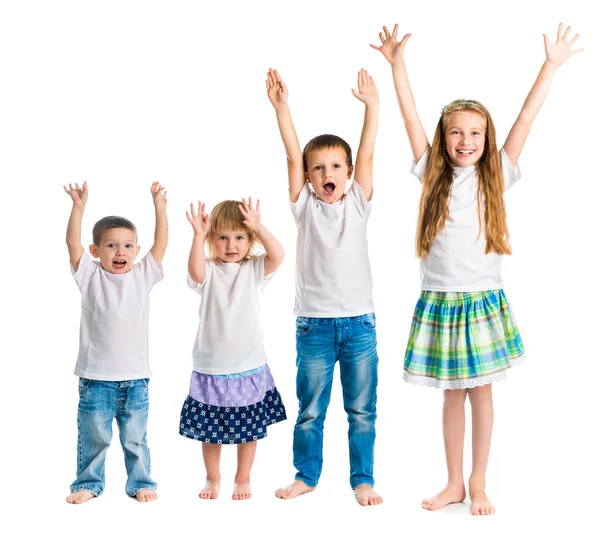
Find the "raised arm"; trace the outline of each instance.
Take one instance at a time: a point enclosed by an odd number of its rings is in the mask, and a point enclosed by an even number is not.
[[[243,205],[238,206],[244,218],[244,223],[249,229],[255,233],[265,249],[266,255],[264,265],[264,275],[266,276],[277,270],[284,258],[284,251],[281,245],[277,240],[261,223],[260,206],[260,200],[257,200],[255,209],[253,208],[251,196],[248,199],[242,198]]]
[[[286,152],[288,169],[289,197],[292,202],[296,202],[305,183],[305,173],[302,154],[288,104],[288,90],[281,78],[277,70],[269,69],[266,82],[268,96],[275,110],[280,133],[283,141]]]
[[[378,91],[374,83],[373,79],[366,70],[361,69],[358,74],[358,91],[352,89],[352,92],[355,97],[365,104],[365,109],[364,122],[359,146],[356,159],[355,170],[355,179],[362,188],[367,200],[370,201],[372,197],[373,187],[373,157],[378,124],[379,108],[379,100]]]
[[[198,201],[198,206],[197,213],[194,209],[194,205],[190,203],[190,213],[186,212],[186,217],[192,226],[194,233],[193,241],[188,260],[188,271],[189,275],[193,281],[200,284],[206,279],[206,271],[205,254],[204,250],[206,237],[209,230],[210,220],[209,215],[205,213],[205,204]]]
[[[87,184],[85,181],[80,188],[76,182],[74,188],[70,183],[68,188],[64,185],[65,192],[71,197],[73,204],[67,227],[66,240],[71,265],[76,272],[78,270],[79,262],[84,251],[81,241],[81,224],[84,211],[88,198],[88,191]]]
[[[398,24],[395,24],[392,34],[388,31],[387,27],[383,26],[383,33],[378,33],[381,41],[381,46],[369,45],[373,48],[380,51],[391,65],[395,88],[402,116],[415,162],[419,161],[429,146],[429,142],[417,112],[415,102],[409,82],[407,71],[403,55],[406,44],[411,35],[407,33],[399,43],[397,40]]]
[[[168,244],[168,225],[166,209],[167,201],[165,189],[158,182],[154,182],[151,187],[151,193],[153,198],[155,209],[155,224],[154,243],[150,250],[157,266],[160,267]]]
[[[559,24],[556,43],[552,45],[546,34],[543,35],[544,39],[546,58],[534,84],[526,99],[522,108],[510,132],[504,145],[504,149],[513,167],[517,164],[520,155],[533,123],[543,103],[550,88],[556,69],[564,63],[569,57],[582,51],[584,49],[570,50],[580,35],[576,34],[569,42],[570,25],[563,33],[563,23]]]

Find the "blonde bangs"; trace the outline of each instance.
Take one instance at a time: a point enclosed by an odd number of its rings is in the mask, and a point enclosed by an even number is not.
[[[209,231],[206,240],[212,262],[219,262],[213,240],[215,235],[220,231],[224,230],[243,231],[249,236],[250,246],[249,250],[244,260],[247,260],[254,256],[254,246],[261,243],[254,233],[244,224],[244,218],[239,208],[242,204],[242,201],[232,200],[225,200],[216,205],[210,215],[210,222]]]

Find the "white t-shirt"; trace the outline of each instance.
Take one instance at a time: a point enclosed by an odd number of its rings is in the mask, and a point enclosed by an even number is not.
[[[478,205],[477,201],[478,179],[476,167],[454,167],[454,178],[449,206],[449,216],[444,227],[436,236],[429,252],[420,262],[422,290],[451,292],[492,290],[502,288],[501,268],[502,255],[494,252],[485,254],[486,242],[486,233],[484,217],[485,201],[481,201],[481,233],[479,233]],[[518,165],[513,169],[506,153],[501,149],[500,154],[506,190],[522,177]],[[428,150],[417,163],[412,162],[411,171],[422,183],[425,172],[427,161],[430,151]]]
[[[75,374],[84,378],[96,380],[119,381],[132,380],[150,377],[148,334],[149,304],[149,294],[153,286],[163,278],[163,270],[157,266],[150,251],[125,274],[113,274],[104,270],[98,260],[92,260],[85,251],[81,258],[76,272],[71,268],[75,280],[82,294],[82,310],[80,328],[80,348],[75,370]]]
[[[260,325],[260,294],[273,276],[274,272],[264,278],[264,265],[266,254],[253,257],[242,263],[215,263],[206,258],[206,276],[203,284],[198,284],[188,277],[188,286],[193,289],[202,296],[199,312],[199,326],[193,352],[193,367],[195,371],[210,374],[231,374],[244,372],[266,364],[266,354],[262,342],[264,338]]]
[[[372,281],[366,233],[371,206],[358,182],[354,182],[340,201],[330,204],[320,201],[306,182],[297,201],[289,203],[298,228],[296,258],[296,291],[294,315],[309,317],[349,317],[374,312],[372,293]]]

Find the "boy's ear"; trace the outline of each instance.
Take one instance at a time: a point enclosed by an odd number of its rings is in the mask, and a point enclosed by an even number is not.
[[[136,259],[138,255],[141,247],[140,245],[137,245],[136,252]]]
[[[100,257],[98,255],[98,249],[96,245],[93,244],[89,246],[89,251],[92,256],[92,257],[96,258]]]
[[[310,184],[309,176],[307,172],[305,172],[305,182],[306,182]]]
[[[351,165],[348,170],[348,174],[347,178],[349,179],[351,178],[354,171],[354,165]]]

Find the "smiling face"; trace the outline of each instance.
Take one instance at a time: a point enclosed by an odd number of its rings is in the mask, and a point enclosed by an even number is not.
[[[348,167],[346,152],[342,147],[336,146],[337,147],[325,148],[311,151],[306,154],[306,176],[313,188],[318,198],[324,202],[330,204],[338,201],[343,197],[345,189],[346,181],[351,178],[353,170],[353,166]]]
[[[218,259],[225,263],[238,263],[244,260],[251,246],[251,239],[248,231],[243,229],[235,229],[224,228],[216,230],[211,241],[213,245]]]
[[[446,150],[452,164],[456,167],[467,167],[475,165],[485,151],[486,137],[486,124],[484,118],[480,115],[472,111],[465,110],[452,114],[448,119],[446,125],[445,134]]]
[[[103,269],[108,272],[114,274],[124,274],[131,270],[133,263],[139,252],[140,248],[136,243],[136,232],[125,228],[112,228],[106,230],[102,235],[99,244],[90,246],[90,252],[92,256],[99,259]]]

